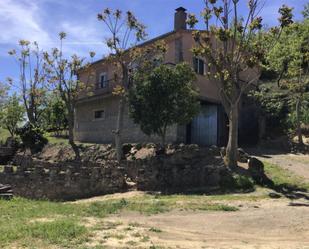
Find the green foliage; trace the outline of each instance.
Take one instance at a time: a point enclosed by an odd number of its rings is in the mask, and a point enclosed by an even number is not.
[[[65,111],[63,110],[52,118],[55,122],[55,119],[60,118],[63,123],[66,118],[68,124],[69,142],[75,154],[76,160],[80,160],[80,154],[78,146],[74,143],[74,134],[75,110],[76,104],[80,96],[84,96],[91,95],[93,87],[89,85],[89,81],[93,78],[93,72],[89,68],[90,63],[85,63],[85,58],[82,58],[74,54],[69,57],[64,57],[62,48],[64,40],[66,37],[66,33],[62,32],[59,33],[60,43],[60,49],[55,48],[49,53],[44,51],[44,66],[45,70],[48,74],[48,82],[52,89],[56,91],[62,102],[59,102],[52,107],[58,109],[62,106],[65,107]],[[78,72],[84,72],[86,77],[84,77],[82,81],[78,76]],[[95,52],[90,52],[91,59],[95,56]],[[60,114],[60,117],[56,116]],[[58,124],[55,126],[59,126],[59,122]]]
[[[6,99],[7,95],[7,91],[8,89],[6,85],[1,82],[0,83],[0,106],[1,108],[4,103]]]
[[[26,110],[27,117],[29,122],[33,125],[38,125],[38,121],[42,113],[45,99],[45,95],[47,90],[46,79],[47,73],[44,68],[44,64],[42,63],[43,57],[42,52],[37,42],[32,42],[25,40],[19,40],[19,47],[16,51],[15,49],[9,51],[8,54],[14,58],[18,65],[19,71],[19,80],[16,81],[11,78],[7,78],[8,84],[13,86],[19,91],[18,93],[22,98],[24,107]]]
[[[43,148],[48,142],[48,140],[44,137],[43,133],[44,134],[43,130],[38,127],[33,126],[33,125],[28,122],[23,127],[18,129],[17,133],[20,137],[22,141],[23,146],[28,149],[30,149],[31,153],[35,153],[38,152],[43,149]]]
[[[19,102],[19,98],[15,94],[9,98],[3,106],[1,111],[0,112],[0,126],[1,126],[9,131],[12,137],[14,137],[17,131],[19,123],[20,124],[23,120],[24,122],[24,116],[25,112],[23,106],[21,106]]]
[[[269,83],[261,84],[256,91],[250,91],[249,97],[254,99],[255,102],[259,109],[260,114],[266,118],[266,128],[267,126],[266,133],[272,133],[274,127],[276,131],[282,132],[285,130],[286,120],[288,114],[289,108],[289,97],[287,91],[278,89],[273,81]]]
[[[304,6],[304,10],[302,11],[303,17],[304,15],[304,18],[308,19],[309,17],[309,3],[308,3]]]
[[[148,135],[156,134],[162,137],[164,143],[167,128],[174,124],[185,124],[191,121],[191,119],[199,112],[199,103],[197,99],[198,94],[192,84],[195,79],[195,75],[191,68],[186,64],[179,64],[174,67],[166,65],[161,65],[152,70],[140,71],[134,75],[134,85],[129,94],[129,100],[130,114],[135,123],[139,124],[143,132]]]
[[[308,92],[309,82],[309,19],[304,20],[290,25],[283,31],[279,40],[271,50],[266,59],[267,64],[269,69],[275,71],[278,76],[278,84],[280,87],[289,90],[288,94],[289,104],[291,104],[290,113],[287,118],[285,123],[290,131],[291,128],[297,131],[299,142],[301,144],[303,143],[301,125],[304,116],[302,112],[306,110],[303,106],[306,102],[306,92]]]
[[[297,115],[295,109],[296,108],[291,107],[291,111],[288,114],[286,120],[286,126],[288,129],[295,130],[295,129],[297,125]],[[300,112],[300,119],[301,123],[305,125],[309,125],[309,101],[304,101],[303,105]]]
[[[55,94],[51,94],[53,95],[49,96],[49,100],[46,107],[45,107],[43,115],[41,117],[41,122],[43,128],[44,126],[44,130],[59,132],[62,130],[66,130],[68,128],[67,111],[65,104],[62,99],[61,99]]]
[[[10,135],[9,131],[0,127],[0,144],[4,144],[5,143],[7,139]]]
[[[227,176],[222,178],[221,182],[221,186],[223,189],[224,190],[231,191],[235,190],[244,191],[253,191],[255,188],[253,179],[244,175],[234,174],[232,175],[227,175]]]
[[[307,70],[309,57],[309,20],[304,20],[303,22],[295,23],[288,27],[283,31],[279,40],[269,52],[266,59],[269,64],[269,69],[274,70],[279,74],[282,74],[281,79],[289,79],[285,82],[283,82],[293,90],[297,92],[302,89],[297,89],[300,85],[298,77],[299,77],[299,74],[308,74]],[[291,84],[295,82],[299,84]]]
[[[246,95],[249,89],[258,82],[261,74],[261,65],[264,60],[270,46],[264,46],[264,40],[262,35],[262,17],[258,16],[260,11],[258,7],[262,1],[260,0],[252,0],[248,1],[248,10],[245,17],[240,15],[243,2],[238,0],[230,1],[226,0],[222,1],[204,0],[203,19],[205,26],[205,30],[199,30],[193,31],[193,38],[196,43],[192,50],[193,54],[197,57],[205,58],[207,65],[207,75],[211,82],[216,85],[219,92],[220,99],[225,111],[228,116],[230,129],[226,149],[225,164],[230,167],[237,167],[237,156],[238,138],[237,134],[238,126],[239,108],[237,108],[241,102],[243,95]],[[284,5],[279,10],[280,15],[279,20],[280,25],[276,29],[280,32],[270,32],[269,36],[276,40],[283,28],[292,23],[292,9]],[[189,15],[187,22],[192,29],[198,23],[198,19],[193,15]]]

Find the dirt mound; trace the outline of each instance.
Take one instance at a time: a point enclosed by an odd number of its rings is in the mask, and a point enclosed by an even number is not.
[[[115,159],[115,151],[111,145],[79,145],[82,161],[86,161],[97,162],[99,163],[108,160]],[[74,160],[75,156],[71,146],[67,145],[52,145],[50,144],[45,146],[41,152],[34,155],[34,158],[49,161],[61,162],[65,162]]]
[[[182,156],[191,158],[202,151],[205,151],[205,155],[210,154],[220,155],[219,148],[215,147],[207,148],[201,148],[195,144],[189,145],[180,144],[176,145],[169,145],[164,149],[159,145],[149,143],[147,144],[124,144],[123,147],[124,159],[129,161],[140,160],[148,159],[163,154],[167,155],[182,154]],[[110,144],[80,144],[79,147],[82,161],[86,161],[102,163],[108,160],[116,160],[116,153],[114,147]],[[58,144],[49,144],[44,147],[42,151],[34,155],[33,158],[46,161],[61,162],[65,162],[74,160],[74,152],[70,145]],[[18,153],[24,153],[23,151]]]

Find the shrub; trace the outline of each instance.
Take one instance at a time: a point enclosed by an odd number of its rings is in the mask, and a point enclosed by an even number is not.
[[[44,146],[48,143],[48,141],[44,136],[43,130],[37,127],[36,127],[29,123],[28,123],[23,126],[23,127],[18,129],[17,132],[21,139],[24,147],[30,149],[32,154],[36,153],[42,150]]]
[[[255,189],[254,182],[250,177],[243,175],[235,174],[231,174],[233,175],[228,174],[228,175],[222,177],[220,186],[225,190],[232,191],[236,190],[247,191],[253,190]]]

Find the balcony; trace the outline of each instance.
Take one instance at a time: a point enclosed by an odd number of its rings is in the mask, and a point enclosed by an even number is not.
[[[112,93],[113,89],[116,86],[113,84],[114,80],[108,80],[104,81],[101,85],[101,82],[97,82],[94,89],[94,95],[98,95]]]

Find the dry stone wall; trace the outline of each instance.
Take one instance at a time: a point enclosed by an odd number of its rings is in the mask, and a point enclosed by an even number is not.
[[[113,160],[109,159],[109,154],[103,159],[99,156],[100,152],[96,150],[98,161],[87,161],[81,162],[67,161],[55,162],[48,160],[41,153],[40,158],[17,154],[11,164],[6,166],[0,174],[0,183],[11,185],[15,195],[36,199],[40,199],[44,198],[52,200],[69,200],[125,191],[130,187],[134,186],[139,190],[147,191],[178,192],[176,193],[195,191],[210,192],[220,187],[222,180],[228,176],[229,172],[225,166],[219,152],[219,148],[201,148],[196,145],[179,145],[169,146],[165,153],[153,144],[149,144],[145,146],[126,146],[126,158],[120,164]],[[133,182],[133,185],[126,183]],[[103,154],[107,152],[102,150]]]
[[[150,191],[175,192],[174,193],[196,191],[208,192],[220,188],[221,180],[226,178],[229,174],[229,172],[225,166],[217,148],[200,148],[195,145],[184,145],[173,149],[166,154],[159,155],[154,157],[150,157],[143,160],[139,160],[127,161],[125,166],[126,172],[131,179],[136,182],[137,190]]]
[[[72,162],[55,163],[33,160],[29,157],[24,157],[23,163],[17,166],[5,166],[3,171],[0,175],[0,182],[3,184],[11,184],[15,196],[16,195],[36,199],[65,200],[69,200],[124,191],[125,190],[124,169],[114,162],[110,162],[108,165],[88,162],[79,164]]]

